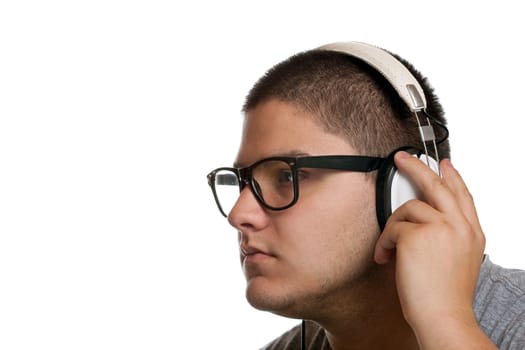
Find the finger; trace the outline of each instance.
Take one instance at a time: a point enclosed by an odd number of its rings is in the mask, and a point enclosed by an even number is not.
[[[418,200],[410,200],[397,209],[390,217],[387,222],[385,228],[377,242],[374,257],[375,261],[379,264],[387,263],[393,257],[393,248],[395,248],[399,239],[399,234],[416,226],[411,224],[415,224],[426,223],[434,221],[440,217],[440,213],[426,203]]]
[[[386,264],[393,258],[395,249],[403,232],[410,232],[416,228],[419,224],[403,221],[389,221],[386,226],[383,232],[376,243],[374,254],[374,261],[379,264]]]
[[[444,159],[441,163],[441,167],[444,179],[451,192],[452,192],[461,210],[467,219],[470,225],[478,231],[481,231],[481,227],[479,221],[473,198],[468,188],[460,174],[453,166],[449,159]]]
[[[401,222],[405,221],[415,223],[428,223],[434,221],[442,215],[439,212],[427,203],[423,201],[415,199],[412,199],[402,205],[394,211],[387,221],[387,225],[396,221]]]
[[[457,215],[459,209],[454,196],[443,179],[442,179],[431,169],[427,165],[417,158],[405,152],[397,152],[394,158],[398,170],[409,177],[415,185],[422,193],[426,202],[439,211],[452,215]]]
[[[434,222],[442,217],[442,214],[426,203],[416,199],[414,199],[407,202],[394,211],[388,220],[383,231],[376,244],[374,255],[374,260],[379,264],[385,264],[392,259],[394,253],[394,249],[399,243],[400,235],[407,232],[413,232],[422,224]]]

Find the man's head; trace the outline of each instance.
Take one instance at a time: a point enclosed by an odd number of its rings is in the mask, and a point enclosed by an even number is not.
[[[299,195],[296,204],[284,210],[273,210],[262,205],[264,193],[257,198],[254,193],[259,185],[244,186],[233,208],[227,212],[229,222],[239,233],[241,262],[247,281],[247,299],[254,307],[292,317],[320,320],[340,311],[342,306],[359,308],[372,293],[380,293],[392,287],[393,280],[385,267],[379,267],[373,261],[374,247],[380,232],[376,216],[375,193],[375,182],[363,172],[306,168],[299,170],[293,181],[299,181]],[[242,138],[235,166],[243,169],[245,180],[253,176],[251,165],[270,157],[297,157],[327,155],[360,155],[384,157],[401,146],[422,147],[415,116],[404,104],[385,78],[361,61],[342,53],[315,50],[296,55],[277,65],[258,81],[248,95],[244,107],[245,117]],[[439,121],[444,123],[442,110],[431,90],[418,73],[414,72],[424,89],[427,101],[427,112]],[[274,186],[287,192],[292,178],[289,167],[283,166],[277,173]],[[448,157],[448,144],[445,140],[439,147],[440,157]],[[445,139],[443,130],[435,128],[438,139]]]

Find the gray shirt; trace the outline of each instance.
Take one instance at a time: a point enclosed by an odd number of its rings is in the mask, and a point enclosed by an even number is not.
[[[503,268],[491,262],[488,256],[485,256],[481,268],[473,306],[476,317],[481,328],[500,350],[525,350],[525,271]],[[306,350],[330,350],[330,346],[323,329],[314,322],[306,322]],[[293,328],[263,348],[265,350],[285,350],[300,349],[301,329],[300,325]]]
[[[474,311],[481,328],[500,349],[517,350],[521,350],[525,349],[525,271],[512,269],[506,269],[491,262],[487,255],[483,262],[478,282],[474,304]]]

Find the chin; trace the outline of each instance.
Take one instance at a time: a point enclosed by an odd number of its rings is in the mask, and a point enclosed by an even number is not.
[[[266,281],[258,281],[256,277],[248,282],[246,292],[246,299],[251,306],[258,310],[270,312],[280,316],[299,319],[302,318],[303,311],[297,300],[299,299],[297,295],[285,290],[282,283],[277,286],[271,284]]]

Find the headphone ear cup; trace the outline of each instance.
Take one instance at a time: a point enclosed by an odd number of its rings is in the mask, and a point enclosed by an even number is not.
[[[376,185],[376,210],[378,221],[381,231],[383,230],[389,217],[395,210],[408,201],[412,199],[422,199],[422,195],[420,191],[409,178],[399,172],[394,162],[394,156],[398,151],[402,150],[411,154],[418,158],[426,164],[428,163],[430,167],[436,174],[439,173],[439,166],[437,162],[434,158],[428,156],[423,152],[413,148],[405,147],[394,151],[387,157],[379,170]]]

